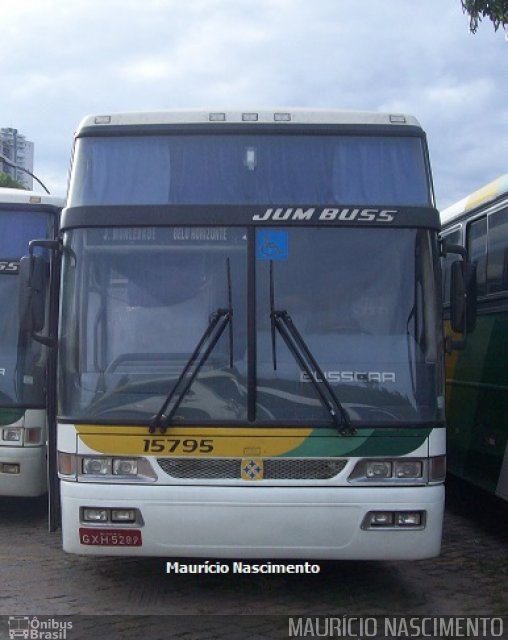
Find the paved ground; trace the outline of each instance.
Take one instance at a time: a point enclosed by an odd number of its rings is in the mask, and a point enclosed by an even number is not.
[[[454,484],[449,492],[442,555],[437,559],[413,562],[344,562],[322,563],[319,575],[276,575],[254,576],[233,574],[214,576],[166,575],[164,560],[92,558],[67,555],[61,551],[59,534],[47,534],[45,501],[0,499],[0,616],[27,615],[45,619],[49,616],[115,616],[91,618],[65,618],[75,621],[74,636],[71,629],[64,640],[75,640],[79,637],[112,638],[250,638],[287,637],[288,616],[314,616],[457,615],[501,616],[508,614],[508,505],[476,494],[460,493]],[[0,639],[8,638],[6,622],[0,621]],[[240,633],[239,626],[249,626],[249,635]],[[232,618],[237,615],[254,617]]]

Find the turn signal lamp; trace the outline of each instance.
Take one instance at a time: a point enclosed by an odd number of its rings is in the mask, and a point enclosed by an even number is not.
[[[38,445],[42,444],[42,435],[43,431],[41,427],[29,427],[25,429],[25,444]]]

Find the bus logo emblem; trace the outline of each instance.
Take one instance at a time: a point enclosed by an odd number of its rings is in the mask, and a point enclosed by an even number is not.
[[[263,460],[259,458],[243,458],[241,464],[241,477],[243,480],[250,481],[262,480],[264,475],[264,471]]]

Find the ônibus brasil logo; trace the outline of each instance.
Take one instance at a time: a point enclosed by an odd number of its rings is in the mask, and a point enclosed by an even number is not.
[[[41,619],[36,616],[26,616],[18,615],[16,616],[9,616],[8,620],[9,632],[9,640],[23,639],[28,640],[67,640],[68,637],[67,632],[72,629],[73,623],[70,621],[64,621],[53,618],[49,618]]]

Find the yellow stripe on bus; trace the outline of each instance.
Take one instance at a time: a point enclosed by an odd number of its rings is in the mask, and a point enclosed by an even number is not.
[[[234,427],[215,428],[205,427],[170,427],[164,434],[158,433],[150,434],[147,427],[133,427],[90,425],[76,425],[76,430],[83,445],[90,451],[112,455],[168,455],[198,457],[237,457],[256,456],[260,457],[284,455],[300,446],[313,431],[309,428],[281,428],[269,429]],[[83,447],[79,447],[80,452],[84,453]]]

